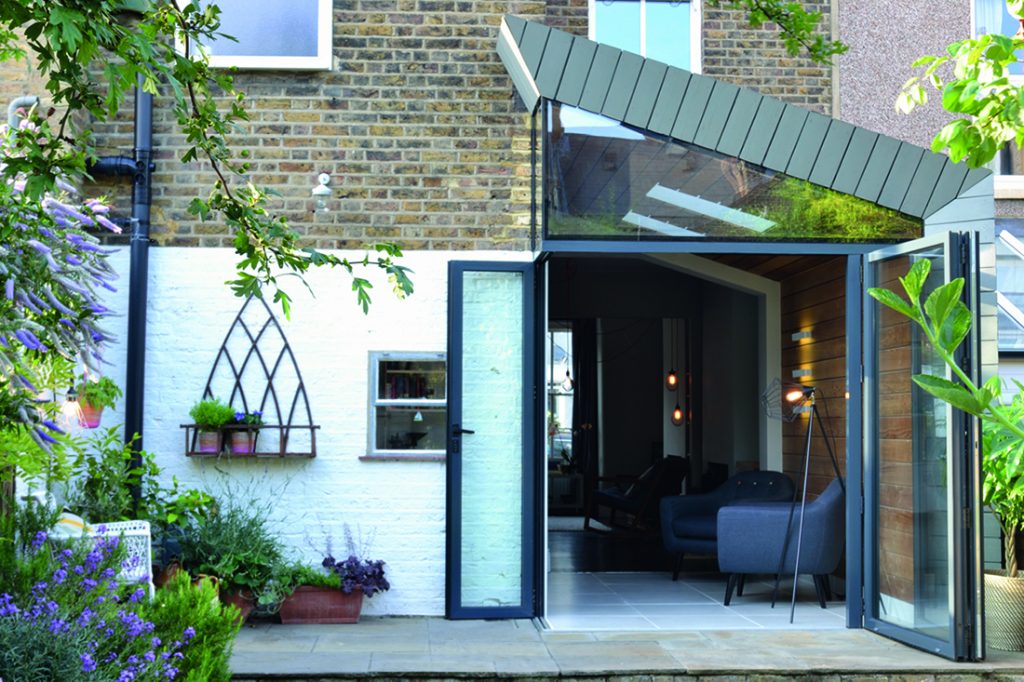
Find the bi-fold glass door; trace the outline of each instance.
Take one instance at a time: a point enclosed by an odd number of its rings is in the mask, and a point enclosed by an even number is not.
[[[912,382],[913,375],[928,374],[954,379],[951,372],[913,321],[864,295],[864,545],[865,627],[889,637],[952,659],[978,659],[983,653],[981,624],[980,549],[977,543],[979,516],[979,437],[977,420],[930,395]],[[977,380],[978,366],[976,257],[971,234],[950,232],[881,249],[864,257],[864,288],[883,287],[904,295],[899,281],[916,261],[928,259],[932,266],[921,299],[952,278],[965,277],[964,302],[975,316],[974,326],[957,359],[962,369]]]

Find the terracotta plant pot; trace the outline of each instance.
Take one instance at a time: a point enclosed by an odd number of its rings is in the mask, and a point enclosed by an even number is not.
[[[231,431],[231,435],[230,446],[232,454],[253,454],[256,450],[256,442],[258,435],[258,430],[254,429],[248,430],[235,430]]]
[[[347,594],[338,589],[308,586],[300,586],[284,600],[280,608],[280,615],[282,624],[327,624],[358,623],[364,596],[360,589]]]
[[[82,401],[79,405],[80,411],[79,423],[82,427],[92,429],[100,426],[102,414],[104,408],[101,406],[95,406],[90,403]]]
[[[987,647],[1004,651],[1024,651],[1024,578],[1008,578],[1001,572],[986,572],[984,577],[985,591],[985,630]]]
[[[254,598],[250,592],[233,590],[229,592],[225,591],[221,591],[220,596],[221,601],[226,604],[231,604],[239,608],[240,614],[239,618],[236,623],[244,623],[252,611],[254,606]]]
[[[222,437],[220,431],[210,431],[200,430],[198,433],[197,451],[201,453],[219,453],[222,448]]]

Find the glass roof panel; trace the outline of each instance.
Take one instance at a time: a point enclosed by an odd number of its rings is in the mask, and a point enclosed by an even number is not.
[[[550,239],[682,240],[710,239],[865,242],[903,240],[922,236],[922,221],[850,195],[846,195],[699,147],[640,132],[616,121],[567,105],[548,101],[544,198],[547,210],[546,237]]]

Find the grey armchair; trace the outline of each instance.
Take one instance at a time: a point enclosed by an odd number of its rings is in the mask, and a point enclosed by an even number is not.
[[[664,497],[660,503],[662,542],[668,552],[677,555],[672,580],[677,580],[685,554],[717,555],[719,532],[717,518],[720,508],[744,501],[756,501],[763,502],[792,500],[794,493],[793,481],[784,473],[771,471],[750,471],[736,474],[717,489],[707,494]]]
[[[731,600],[733,589],[738,588],[737,596],[742,596],[742,579],[747,574],[777,574],[787,529],[791,504],[774,503],[731,506],[723,508],[718,512],[718,558],[720,570],[729,575],[724,602],[727,607]],[[799,568],[799,573],[813,575],[820,607],[825,608],[830,593],[828,577],[838,566],[843,552],[845,533],[845,495],[839,480],[835,478],[818,498],[808,503],[805,509]],[[800,515],[797,507],[788,528],[789,539],[781,573],[792,575],[796,566],[796,552]]]

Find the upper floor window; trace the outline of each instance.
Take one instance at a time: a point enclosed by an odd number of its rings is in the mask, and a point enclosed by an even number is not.
[[[1010,142],[1002,149],[988,166],[996,176],[995,187],[997,197],[1014,198],[1024,198],[1024,153]],[[983,35],[996,33],[1012,37],[1020,28],[1020,22],[1008,13],[1006,0],[974,0],[974,23],[975,35]],[[1024,77],[1024,63],[1019,61],[1010,67],[1011,76]]]
[[[670,65],[696,72],[700,72],[700,19],[696,2],[664,0],[589,0],[589,37],[595,41],[666,63]]]
[[[215,4],[221,9],[219,32],[232,38],[219,37],[200,46],[208,53],[211,66],[247,69],[308,70],[330,70],[332,66],[332,0],[216,0]],[[203,0],[202,5],[210,4],[210,0]]]

